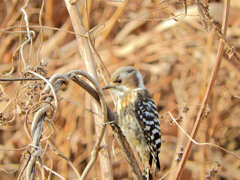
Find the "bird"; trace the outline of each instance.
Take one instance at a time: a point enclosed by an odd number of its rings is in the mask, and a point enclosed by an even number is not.
[[[110,89],[117,98],[116,109],[120,121],[119,124],[121,129],[132,149],[136,150],[139,156],[144,168],[143,175],[147,180],[152,178],[150,171],[153,166],[153,161],[155,162],[155,166],[159,172],[160,168],[160,163],[158,155],[159,155],[161,146],[161,135],[159,119],[157,109],[155,104],[149,92],[144,85],[142,76],[140,72],[131,66],[128,66],[119,68],[112,73],[111,78],[111,82],[102,90]]]

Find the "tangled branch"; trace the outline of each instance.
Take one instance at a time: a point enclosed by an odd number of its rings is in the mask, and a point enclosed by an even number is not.
[[[57,101],[56,92],[60,89],[63,84],[68,84],[70,79],[76,83],[90,94],[95,100],[102,109],[102,125],[100,130],[98,136],[91,154],[91,158],[88,164],[85,168],[80,178],[84,180],[93,166],[97,159],[100,148],[101,141],[102,141],[106,125],[110,124],[112,129],[114,133],[114,136],[122,149],[128,162],[134,173],[138,179],[142,178],[141,172],[139,168],[136,160],[133,153],[120,128],[116,122],[116,117],[110,109],[105,102],[101,89],[96,81],[86,72],[77,70],[73,70],[65,74],[57,74],[53,76],[48,80],[44,79],[47,83],[44,89],[41,94],[39,106],[42,106],[36,112],[32,121],[31,126],[31,130],[29,133],[27,119],[25,125],[25,126],[32,142],[29,146],[28,153],[29,154],[28,159],[19,175],[19,179],[22,175],[24,170],[26,169],[26,180],[33,180],[35,177],[37,164],[41,166],[45,169],[49,169],[43,164],[41,162],[42,149],[41,142],[50,138],[43,138],[43,137],[49,126],[53,124],[54,117],[57,109]],[[48,125],[46,129],[43,128],[44,122],[48,122]],[[84,80],[80,77],[85,77],[94,87]],[[48,112],[52,112],[51,121],[47,120],[50,113]],[[44,78],[31,71],[29,72],[41,78]],[[54,105],[51,103],[54,99]],[[72,165],[74,170],[76,171],[75,167]],[[53,147],[51,150],[56,151]],[[35,104],[33,107],[37,106]],[[32,110],[33,108],[28,109]]]

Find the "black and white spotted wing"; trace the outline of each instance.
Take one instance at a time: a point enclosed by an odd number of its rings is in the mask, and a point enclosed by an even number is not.
[[[149,93],[146,89],[138,91],[137,99],[135,102],[135,113],[138,119],[145,136],[148,145],[151,152],[151,157],[149,161],[150,166],[152,163],[152,158],[155,160],[157,168],[160,169],[160,164],[158,156],[159,151],[160,153],[161,142],[161,138],[160,127],[157,109],[155,104]]]

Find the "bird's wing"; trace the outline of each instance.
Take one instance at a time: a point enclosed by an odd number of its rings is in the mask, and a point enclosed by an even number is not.
[[[160,168],[160,166],[158,156],[159,151],[160,153],[161,142],[161,138],[160,127],[157,109],[155,104],[149,93],[146,89],[136,92],[138,93],[137,98],[139,98],[135,102],[135,113],[139,122],[140,125],[143,131],[152,156],[157,163],[158,168]]]

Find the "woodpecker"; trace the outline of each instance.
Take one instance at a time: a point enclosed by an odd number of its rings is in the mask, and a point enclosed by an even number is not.
[[[142,76],[139,71],[138,71],[132,67],[129,66],[125,67],[119,68],[111,75],[111,83],[102,89],[111,89],[113,93],[117,97],[117,101],[116,108],[120,121],[119,123],[123,133],[132,148],[136,150],[140,158],[144,168],[144,175],[147,179],[151,179],[150,176],[151,176],[150,171],[154,161],[158,170],[160,170],[160,163],[158,155],[160,151],[161,143],[161,137],[160,126],[157,109],[155,104],[150,94],[144,85]]]

